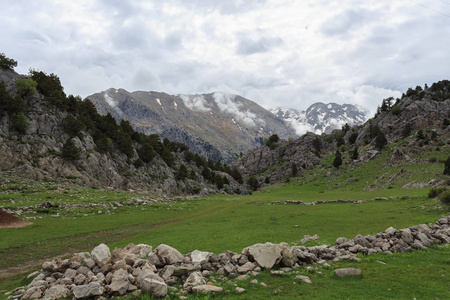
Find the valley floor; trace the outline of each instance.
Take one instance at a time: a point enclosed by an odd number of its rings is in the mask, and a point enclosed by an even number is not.
[[[244,247],[265,242],[297,244],[304,235],[318,234],[320,238],[319,244],[334,244],[338,237],[354,238],[357,234],[374,235],[391,226],[398,229],[413,225],[433,223],[441,216],[449,214],[449,208],[441,205],[437,200],[425,197],[429,189],[408,189],[394,188],[372,191],[326,190],[311,183],[302,184],[297,181],[281,186],[275,186],[249,196],[231,195],[214,195],[204,198],[191,198],[157,199],[147,195],[116,191],[83,188],[49,181],[38,182],[11,177],[2,177],[0,205],[3,209],[34,223],[24,228],[1,229],[0,242],[0,300],[7,297],[4,293],[22,284],[26,274],[39,268],[43,261],[59,256],[66,256],[76,252],[90,251],[98,244],[105,243],[112,249],[132,243],[136,244],[143,243],[155,247],[163,243],[174,247],[184,254],[196,249],[218,253],[230,250],[240,253]],[[275,276],[263,271],[257,279],[268,283],[269,287],[255,286],[248,282],[240,284],[247,290],[244,294],[232,296],[242,299],[260,299],[275,296],[286,299],[302,296],[308,298],[355,298],[359,299],[388,298],[404,299],[435,298],[444,299],[450,297],[447,287],[450,264],[448,247],[433,246],[430,250],[393,255],[379,254],[362,258],[360,263],[341,262],[332,264],[331,269],[320,269],[309,275],[314,284],[299,284],[294,275]],[[333,276],[333,269],[338,267],[357,267],[363,271],[363,276],[351,279],[340,279]],[[311,205],[275,203],[286,200],[300,200],[305,202],[339,200],[363,200],[363,203],[327,203]],[[300,269],[301,273],[307,274],[306,269]]]

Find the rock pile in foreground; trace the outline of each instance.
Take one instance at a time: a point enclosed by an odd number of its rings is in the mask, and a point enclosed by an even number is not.
[[[163,244],[154,249],[148,245],[141,244],[137,245],[131,244],[122,249],[116,248],[111,252],[107,245],[101,243],[90,252],[76,253],[70,258],[62,260],[58,259],[43,264],[42,270],[28,286],[15,289],[9,299],[56,299],[73,297],[77,299],[100,296],[106,297],[119,296],[132,293],[136,296],[143,292],[159,297],[165,297],[168,292],[168,287],[183,282],[182,293],[212,292],[221,293],[223,288],[206,283],[205,277],[211,274],[216,274],[236,276],[249,273],[255,275],[263,269],[281,268],[284,270],[305,265],[350,259],[357,260],[356,254],[363,253],[367,255],[380,252],[390,253],[411,251],[413,249],[426,249],[431,243],[450,243],[450,217],[440,217],[436,224],[427,225],[423,224],[398,230],[391,227],[375,236],[366,236],[358,235],[352,239],[340,237],[333,246],[325,245],[309,247],[301,246],[291,246],[286,243],[274,244],[270,243],[258,244],[244,248],[240,254],[229,251],[217,255],[210,252],[195,251],[184,255],[174,248]],[[352,270],[356,275],[361,272]]]

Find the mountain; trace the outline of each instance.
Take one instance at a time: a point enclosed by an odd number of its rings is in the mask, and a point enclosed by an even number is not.
[[[362,126],[345,126],[340,130],[336,130],[329,134],[318,135],[310,132],[293,141],[279,141],[268,146],[264,145],[247,153],[231,165],[241,171],[244,177],[254,177],[255,186],[283,182],[288,178],[302,176],[309,170],[316,169],[323,169],[315,173],[323,181],[330,181],[326,178],[339,171],[339,167],[345,168],[347,174],[355,174],[368,171],[376,176],[385,169],[387,175],[383,175],[379,178],[374,178],[374,182],[383,183],[382,187],[372,183],[365,189],[388,188],[391,181],[401,178],[410,178],[411,184],[404,187],[412,186],[447,185],[445,178],[441,178],[438,174],[424,178],[420,183],[416,181],[420,177],[417,169],[428,168],[426,163],[436,163],[438,159],[445,160],[450,152],[450,81],[445,80],[433,84],[431,87],[410,89],[393,105],[394,99],[390,98],[384,100],[376,115]],[[392,171],[395,166],[408,166],[408,164],[418,164],[409,170],[403,169]],[[378,157],[383,157],[377,164],[369,166],[369,161]],[[323,105],[309,110],[324,113]],[[355,171],[359,167],[365,170]]]
[[[355,105],[347,104],[340,105],[335,103],[330,103],[326,104],[318,102],[313,104],[305,111],[288,108],[276,108],[270,110],[272,113],[281,118],[287,123],[295,129],[297,135],[299,136],[307,132],[313,132],[317,134],[324,133],[331,133],[332,130],[339,129],[346,124],[351,125],[360,125],[367,121],[368,117],[368,113],[365,109],[359,108]]]
[[[166,195],[246,192],[246,187],[242,185],[243,181],[240,173],[219,162],[214,164],[201,156],[191,153],[185,145],[167,140],[161,141],[158,135],[147,135],[134,131],[129,122],[122,120],[119,124],[110,115],[102,116],[97,111],[91,101],[66,95],[58,77],[53,74],[48,75],[43,72],[31,71],[30,76],[19,75],[10,67],[0,69],[0,156],[0,169],[10,175],[32,179],[69,181],[76,184],[90,187],[141,190],[156,195]],[[162,102],[167,100],[160,96]]]
[[[105,115],[109,112],[118,122],[122,119],[128,120],[137,131],[147,134],[157,134],[172,141],[180,142],[188,146],[191,151],[202,155],[215,161],[231,162],[239,155],[262,145],[263,141],[273,134],[277,134],[280,138],[285,139],[296,136],[295,130],[281,119],[252,101],[239,96],[220,92],[197,95],[170,95],[165,93],[136,91],[132,93],[122,89],[110,89],[87,97],[93,102],[100,114]]]

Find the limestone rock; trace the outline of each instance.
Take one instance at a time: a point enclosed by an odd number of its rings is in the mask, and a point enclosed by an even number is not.
[[[74,295],[77,299],[95,296],[100,296],[104,293],[104,289],[101,285],[100,283],[97,283],[93,282],[95,283],[90,283],[86,285],[75,286],[72,291]]]
[[[200,285],[204,285],[207,283],[200,272],[192,272],[186,280],[186,281],[183,286],[186,290],[186,288]]]
[[[266,269],[271,269],[275,264],[281,257],[281,248],[277,245],[268,242],[264,244],[256,244],[248,248],[249,253],[260,266]]]
[[[194,264],[198,263],[201,264],[205,263],[209,261],[210,253],[208,252],[204,252],[197,250],[193,250],[190,255],[192,263]]]
[[[194,287],[193,286],[192,291],[195,293],[222,293],[223,289],[220,287],[215,286],[211,285],[199,285]]]
[[[238,273],[244,274],[255,269],[256,265],[255,264],[251,262],[248,262],[243,265],[238,267],[237,270]]]
[[[150,278],[146,278],[141,281],[141,282],[140,286],[141,290],[157,297],[165,297],[167,294],[168,289],[167,288],[167,284],[164,282]]]
[[[102,243],[93,249],[92,253],[91,251],[92,259],[100,266],[98,267],[102,267],[111,261],[111,254],[110,250],[108,246]]]
[[[312,282],[310,278],[307,276],[299,275],[295,277],[297,279],[305,283],[311,284]]]
[[[54,285],[47,290],[44,295],[44,300],[55,300],[63,298],[69,298],[70,292],[65,286],[61,285]]]
[[[176,249],[167,245],[163,244],[161,244],[154,250],[158,257],[160,261],[166,265],[169,264],[174,264],[183,261],[184,256]]]
[[[110,284],[106,288],[108,292],[108,294],[115,294],[122,295],[126,294],[129,284],[128,277],[128,273],[126,270],[120,269],[113,273],[113,276]]]
[[[354,276],[362,275],[360,274],[362,273],[360,269],[350,268],[340,268],[342,269],[338,269],[334,270],[335,275],[339,277]]]

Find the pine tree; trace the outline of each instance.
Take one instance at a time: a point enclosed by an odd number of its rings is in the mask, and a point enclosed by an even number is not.
[[[64,159],[71,160],[76,160],[80,158],[80,149],[77,148],[73,142],[71,138],[68,138],[64,144],[62,150],[61,155]]]
[[[342,164],[342,155],[339,150],[340,149],[337,149],[335,155],[335,159],[333,161],[333,166],[337,168],[339,168]]]

